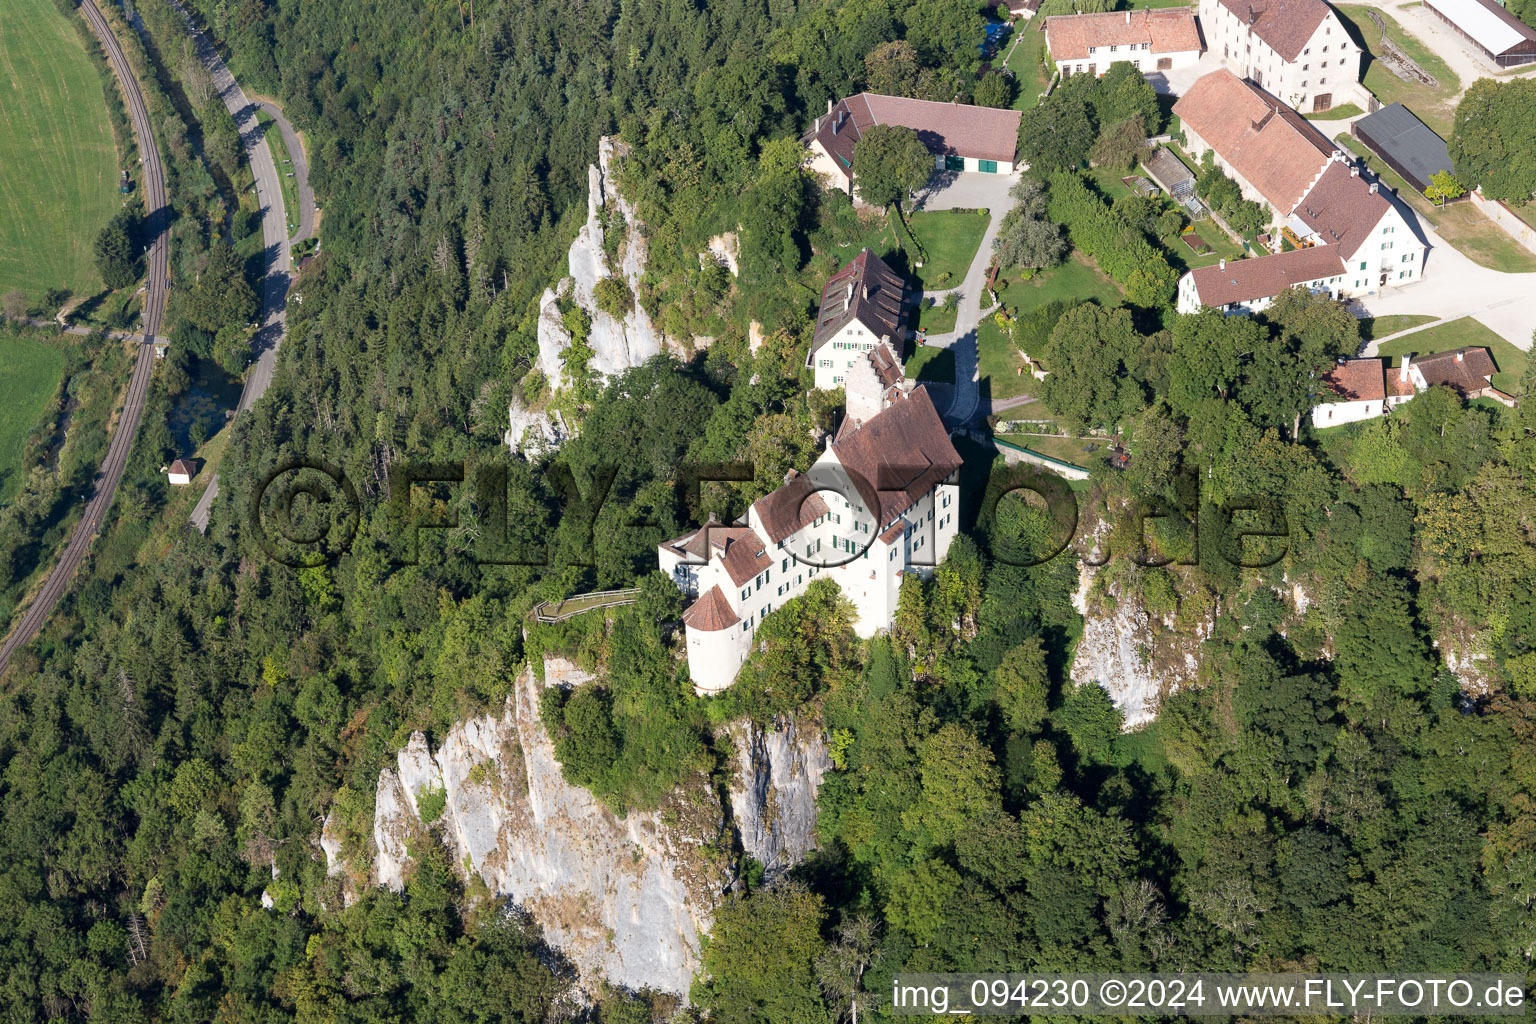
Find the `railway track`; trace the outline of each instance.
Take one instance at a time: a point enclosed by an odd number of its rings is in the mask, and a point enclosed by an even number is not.
[[[148,252],[148,273],[142,321],[143,335],[121,413],[83,514],[39,592],[0,647],[0,676],[8,669],[13,654],[35,637],[62,597],[94,539],[125,470],[146,401],[154,363],[154,342],[162,323],[168,285],[168,259],[167,206],[164,174],[144,99],[118,41],[93,0],[80,0],[81,13],[99,40],[120,83],[141,158],[146,227],[153,233]]]

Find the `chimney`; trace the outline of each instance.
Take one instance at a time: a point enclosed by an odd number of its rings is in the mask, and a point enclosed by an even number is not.
[[[1219,271],[1224,271],[1225,269],[1226,261],[1224,257],[1219,260]]]
[[[1131,20],[1131,13],[1129,9],[1125,13],[1125,21],[1126,25],[1129,25]]]
[[[1359,167],[1351,167],[1351,178],[1359,178]]]
[[[827,113],[831,115],[833,108],[834,104],[833,100],[829,98],[827,102]]]
[[[867,301],[869,297],[867,283],[866,283],[861,286],[861,300]]]
[[[854,284],[852,280],[850,280],[847,286],[846,293],[846,303],[850,306],[852,301],[854,292]]]
[[[1370,193],[1374,195],[1378,194],[1379,190],[1379,183],[1373,182],[1370,186]]]
[[[1462,350],[1458,350],[1455,354],[1455,361],[1460,364],[1463,360],[1464,353]]]
[[[1411,362],[1411,354],[1405,354],[1400,371],[1400,382],[1405,383],[1409,382],[1409,369]]]

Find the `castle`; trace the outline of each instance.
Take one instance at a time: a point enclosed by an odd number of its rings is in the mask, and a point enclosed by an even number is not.
[[[754,634],[765,618],[823,574],[834,580],[856,609],[855,632],[866,638],[892,625],[903,575],[910,571],[926,574],[943,559],[957,531],[959,457],[925,387],[905,379],[899,359],[889,346],[881,342],[855,360],[843,373],[847,414],[822,454],[806,474],[789,473],[783,486],[753,503],[744,517],[729,525],[711,521],[692,533],[658,545],[659,568],[673,579],[691,601],[683,616],[690,675],[699,696],[729,688],[754,647]]]

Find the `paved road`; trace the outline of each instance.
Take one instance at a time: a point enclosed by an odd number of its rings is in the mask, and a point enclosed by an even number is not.
[[[256,105],[250,102],[212,45],[177,0],[169,1],[184,16],[200,60],[211,75],[213,84],[234,119],[255,178],[262,215],[263,239],[267,261],[260,325],[252,343],[254,362],[246,376],[236,416],[253,405],[270,385],[277,353],[285,331],[286,295],[291,276],[291,260],[280,174],[262,129],[256,118]],[[200,532],[206,532],[212,504],[218,493],[218,478],[215,473],[189,518]],[[303,156],[295,140],[289,147],[297,169]],[[308,189],[307,175],[301,179],[303,190]],[[313,227],[312,197],[310,204],[310,227]],[[288,122],[279,116],[280,131]]]
[[[919,200],[919,209],[940,210],[959,208],[983,208],[989,211],[989,223],[976,254],[959,288],[961,294],[954,331],[930,336],[926,344],[953,350],[955,363],[955,382],[949,407],[942,415],[952,427],[963,426],[976,417],[982,406],[979,381],[978,327],[987,311],[982,308],[985,291],[986,271],[992,256],[992,243],[997,234],[1001,219],[1014,203],[1008,192],[1019,175],[996,175],[976,173],[940,175]]]
[[[62,597],[106,514],[125,469],[142,415],[155,361],[153,345],[141,342],[121,413],[84,512],[44,584],[0,648],[0,675],[8,668],[13,653],[32,640]],[[160,331],[168,284],[168,214],[164,174],[142,94],[118,42],[93,0],[81,0],[80,10],[101,44],[117,77],[126,101],[142,164],[141,184],[146,213],[146,228],[153,234],[148,253],[148,272],[142,322],[145,337],[154,338]]]
[[[316,206],[313,192],[309,182],[309,173],[305,151],[296,132],[280,108],[270,101],[260,100],[256,104],[275,121],[291,161],[290,170],[278,169],[284,175],[292,173],[295,179],[299,206],[299,223],[296,231],[289,239],[290,248],[315,235]]]

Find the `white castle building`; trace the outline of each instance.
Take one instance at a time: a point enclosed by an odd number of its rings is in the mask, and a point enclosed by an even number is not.
[[[700,696],[729,688],[754,647],[754,634],[765,618],[823,574],[837,583],[856,610],[855,632],[866,638],[892,625],[903,575],[910,571],[928,574],[944,557],[957,531],[959,457],[925,388],[905,379],[894,353],[883,343],[857,360],[846,372],[847,414],[835,436],[807,474],[791,473],[783,486],[752,504],[746,516],[730,526],[714,522],[658,547],[659,565],[692,600],[683,617],[691,678]]]

